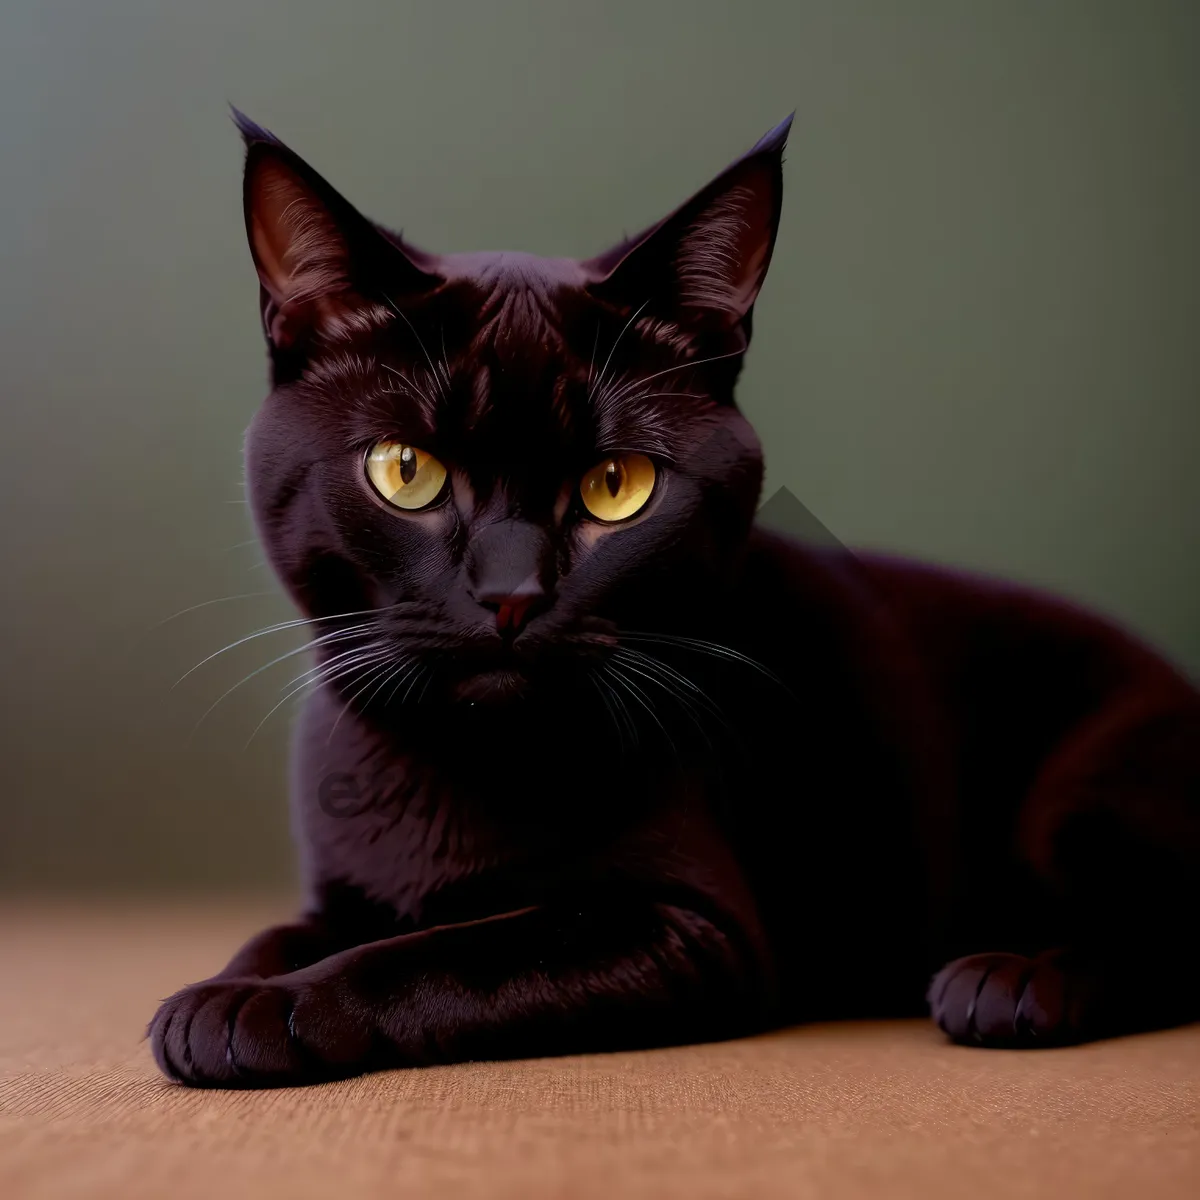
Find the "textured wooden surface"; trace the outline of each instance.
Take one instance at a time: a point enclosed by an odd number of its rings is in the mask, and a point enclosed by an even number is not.
[[[925,1023],[820,1026],[739,1042],[652,1052],[396,1072],[317,1088],[255,1093],[187,1091],[160,1079],[140,1034],[161,996],[217,968],[240,940],[287,908],[246,903],[240,906],[6,907],[0,910],[0,1194],[8,1198],[212,1196],[597,1197],[890,1197],[1115,1197],[1155,1200],[1200,1196],[1200,1027],[1066,1050],[1014,1054],[951,1048]]]

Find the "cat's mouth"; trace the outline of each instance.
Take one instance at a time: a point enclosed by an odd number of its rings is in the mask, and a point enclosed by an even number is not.
[[[502,704],[527,698],[534,694],[549,697],[570,687],[597,653],[603,653],[603,647],[594,640],[552,647],[541,646],[538,652],[525,651],[508,641],[483,648],[475,648],[457,656],[448,674],[449,692],[452,698],[474,704]]]
[[[511,666],[500,666],[475,672],[453,684],[455,698],[474,704],[487,704],[504,703],[525,696],[531,688],[531,681],[525,673]]]

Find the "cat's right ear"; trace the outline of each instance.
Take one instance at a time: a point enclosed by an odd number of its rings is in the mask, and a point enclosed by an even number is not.
[[[273,350],[295,351],[311,340],[336,340],[388,317],[385,305],[432,290],[442,282],[433,258],[384,235],[292,150],[234,108],[233,117],[246,146],[243,198],[247,237],[259,278],[264,331]]]
[[[582,264],[591,277],[589,292],[625,311],[647,311],[676,322],[683,328],[705,328],[734,334],[745,345],[749,337],[751,313],[771,260],[779,223],[782,199],[782,158],[792,120],[790,115],[684,204],[655,225],[609,251]]]

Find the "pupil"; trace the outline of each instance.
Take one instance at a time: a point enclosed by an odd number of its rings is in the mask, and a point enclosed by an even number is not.
[[[613,498],[617,497],[621,489],[622,481],[622,474],[620,466],[617,462],[613,461],[608,464],[605,474],[605,482],[608,490]]]
[[[408,485],[416,475],[418,465],[416,453],[411,447],[404,447],[401,452],[400,459],[400,477],[403,484]]]

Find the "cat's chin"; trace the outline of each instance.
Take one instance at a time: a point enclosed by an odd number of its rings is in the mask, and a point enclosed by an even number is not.
[[[486,670],[460,681],[453,686],[453,698],[470,704],[497,705],[511,703],[527,696],[530,688],[529,680],[520,672],[509,667]]]

